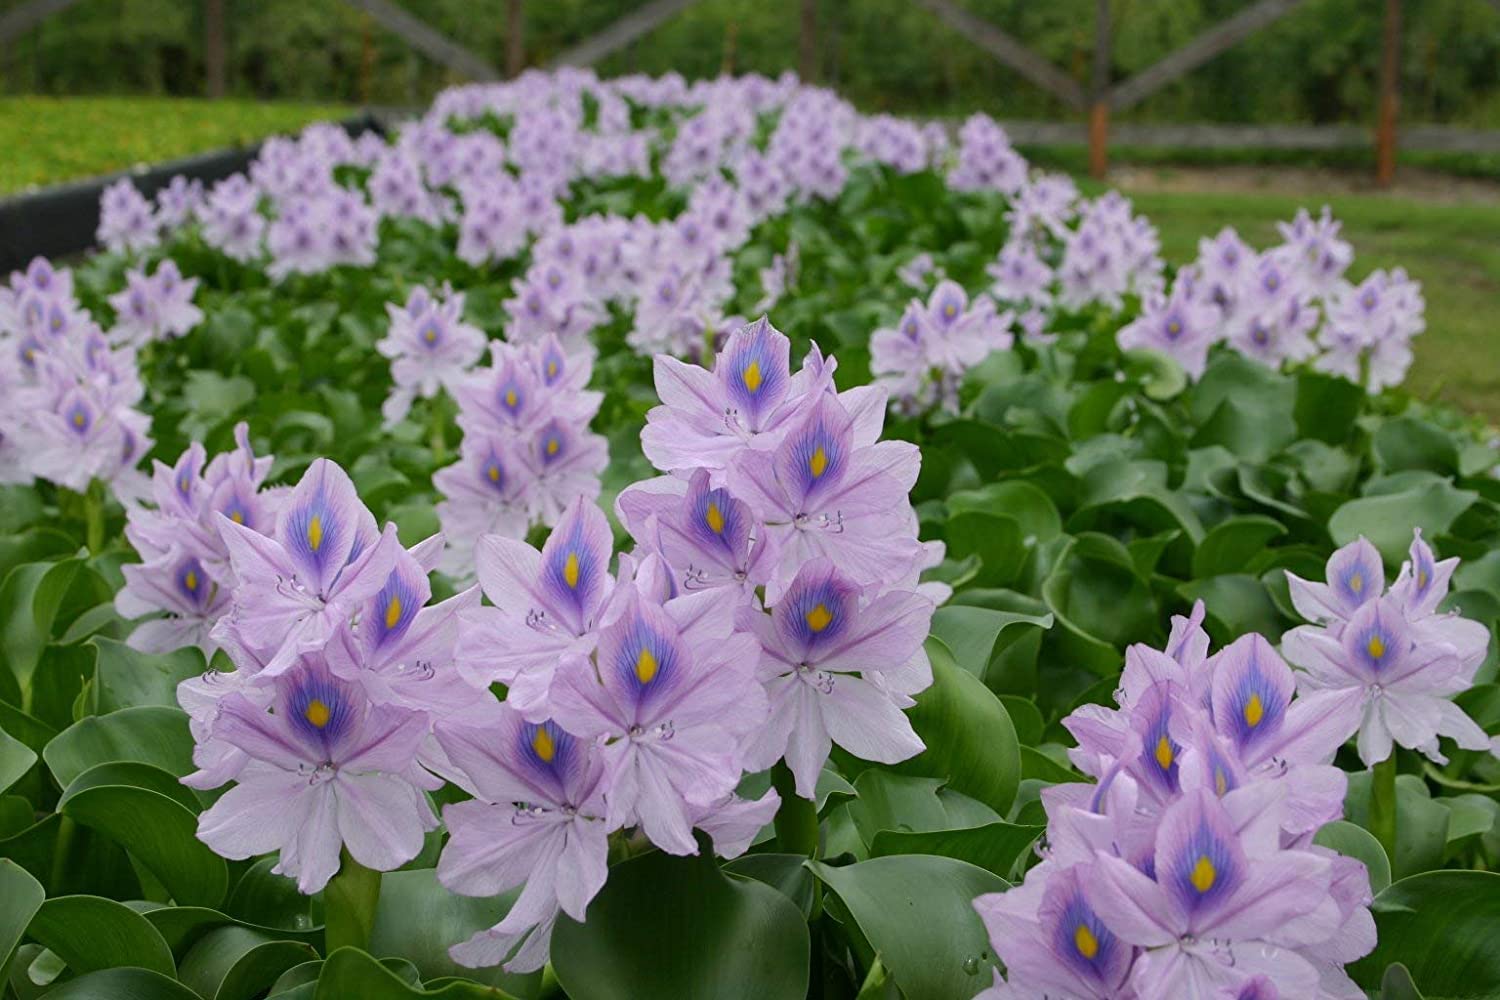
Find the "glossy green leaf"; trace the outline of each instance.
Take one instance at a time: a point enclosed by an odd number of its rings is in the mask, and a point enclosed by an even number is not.
[[[1208,531],[1194,553],[1192,568],[1194,577],[1209,577],[1243,571],[1252,559],[1260,553],[1268,542],[1286,533],[1286,529],[1279,521],[1261,514],[1228,518]]]
[[[98,764],[119,761],[135,761],[153,765],[173,775],[183,776],[191,772],[193,743],[186,714],[178,709],[161,706],[144,706],[124,709],[103,716],[84,718],[54,738],[43,751],[43,757],[59,785],[65,788],[85,770]]]
[[[144,916],[122,903],[96,896],[74,895],[47,899],[36,912],[28,929],[28,935],[54,952],[77,974],[123,966],[132,966],[174,976],[175,965],[166,941]]]
[[[817,862],[808,862],[817,876],[839,897],[908,1000],[956,1000],[971,997],[990,985],[994,957],[983,925],[972,903],[977,896],[1007,890],[1008,884],[993,873],[956,859],[921,855],[904,855],[878,858],[841,868]]]
[[[203,1000],[197,994],[168,976],[142,968],[113,968],[93,972],[65,982],[46,992],[47,1000]]]
[[[342,948],[332,953],[322,965],[315,989],[309,996],[314,1000],[351,1000],[355,998],[369,998],[373,1000],[403,1000],[407,998],[432,998],[436,1000],[514,1000],[513,996],[497,988],[468,982],[452,982],[434,989],[426,989],[410,984],[388,966],[362,951],[352,948]]]
[[[1427,538],[1441,536],[1478,497],[1476,492],[1456,488],[1443,480],[1395,493],[1362,497],[1345,503],[1334,512],[1328,523],[1328,531],[1337,545],[1344,545],[1363,535],[1373,543],[1389,566],[1399,566],[1411,542],[1413,527],[1420,527]]]
[[[0,860],[0,984],[4,983],[10,960],[34,915],[44,902],[45,892],[41,884],[21,867],[8,860]]]
[[[1429,871],[1396,881],[1376,897],[1373,907],[1379,940],[1373,953],[1348,967],[1351,975],[1366,989],[1378,989],[1387,966],[1399,962],[1408,969],[1414,984],[1428,1000],[1500,996],[1500,952],[1493,944],[1500,936],[1500,874],[1475,871]]]
[[[181,681],[203,674],[207,668],[201,652],[192,646],[167,654],[149,654],[138,652],[121,642],[98,635],[90,643],[97,651],[93,692],[95,714],[104,715],[127,707],[152,705],[177,707],[176,688]]]
[[[266,992],[283,973],[296,966],[318,958],[317,952],[307,943],[275,939],[262,933],[238,926],[228,926],[212,931],[190,949],[180,962],[179,979],[201,996],[213,1000],[252,1000]]]
[[[1327,824],[1318,831],[1314,838],[1314,843],[1360,861],[1365,865],[1369,875],[1372,892],[1379,894],[1392,882],[1390,862],[1380,842],[1365,828],[1349,822],[1340,820]]]
[[[38,756],[29,747],[0,729],[0,794],[7,790],[24,776],[36,762]]]
[[[1045,830],[1043,826],[1019,825],[998,821],[978,827],[921,832],[881,831],[875,834],[870,845],[872,857],[899,855],[933,855],[961,860],[1007,879],[1016,863]]]
[[[1425,1000],[1413,982],[1410,972],[1399,962],[1387,967],[1381,981],[1380,1000]]]
[[[917,705],[908,710],[908,718],[927,748],[915,757],[894,766],[898,773],[939,778],[950,788],[983,802],[1003,816],[1013,798],[1020,775],[1019,746],[1013,725],[1001,702],[979,679],[955,666],[950,651],[938,640],[930,639],[926,646],[933,673],[933,685],[916,696]]]
[[[703,857],[676,858],[656,852],[615,865],[603,890],[590,904],[585,924],[561,916],[552,937],[552,958],[557,977],[568,994],[578,1000],[639,1000],[648,996],[685,1000],[805,1000],[809,985],[810,937],[801,913],[785,895],[759,881],[732,879],[721,872],[708,849]]]

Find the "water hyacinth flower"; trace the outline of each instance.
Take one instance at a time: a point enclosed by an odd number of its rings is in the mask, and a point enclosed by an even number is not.
[[[203,312],[192,301],[199,283],[198,278],[184,279],[175,263],[168,259],[161,262],[149,277],[144,268],[127,271],[127,289],[109,297],[109,302],[116,314],[116,322],[109,334],[113,342],[136,348],[152,341],[184,336],[203,320]]]
[[[1282,637],[1287,656],[1305,671],[1299,677],[1299,686],[1339,698],[1358,716],[1359,750],[1363,762],[1370,766],[1391,756],[1393,742],[1444,763],[1437,738],[1447,735],[1465,749],[1500,751],[1499,747],[1450,698],[1470,686],[1488,648],[1489,632],[1483,625],[1438,609],[1458,560],[1439,561],[1417,531],[1396,585],[1386,591],[1383,565],[1377,550],[1362,537],[1329,557],[1326,583],[1309,582],[1288,574],[1296,610],[1317,624],[1298,627]]]
[[[699,849],[691,834],[697,813],[724,801],[735,789],[744,770],[740,743],[766,721],[766,699],[753,673],[757,644],[753,636],[734,630],[734,606],[709,592],[660,603],[637,582],[624,585],[611,621],[600,630],[593,655],[574,651],[562,656],[550,697],[554,718],[568,731],[601,743],[609,787],[608,818],[611,829],[636,824],[662,850],[675,854],[694,854]]]
[[[1186,374],[1193,380],[1200,378],[1206,367],[1209,347],[1219,338],[1219,315],[1214,309],[1194,299],[1186,285],[1178,280],[1169,296],[1153,303],[1134,321],[1119,331],[1117,341],[1122,350],[1151,349],[1167,354],[1180,364]]]
[[[526,972],[541,968],[548,958],[551,931],[560,910],[575,920],[584,921],[588,904],[606,882],[608,852],[604,763],[597,745],[572,735],[551,721],[527,722],[521,714],[502,704],[496,724],[483,728],[447,723],[438,725],[437,738],[476,799],[446,806],[442,813],[451,835],[438,862],[437,877],[449,890],[466,895],[491,896],[525,885],[502,922],[449,949],[454,960],[471,968],[504,964],[509,971]]]
[[[495,534],[511,538],[523,538],[530,524],[529,482],[505,437],[498,434],[466,434],[460,449],[459,461],[434,473],[433,485],[444,498],[437,505],[437,513],[447,545],[440,566],[444,573],[458,581],[471,580],[474,570],[476,545],[483,536]]]
[[[958,411],[958,385],[968,369],[982,361],[991,351],[1009,349],[1014,339],[1009,330],[1013,317],[1011,313],[997,314],[994,302],[981,294],[971,305],[962,287],[946,279],[938,284],[925,305],[916,301],[909,305],[896,329],[877,330],[871,339],[871,370],[877,377],[874,384],[887,388],[901,411],[915,414],[937,402],[950,412]]]
[[[363,603],[379,591],[389,575],[400,547],[393,524],[378,534],[373,516],[359,499],[345,471],[325,458],[314,462],[282,505],[273,536],[263,535],[220,514],[217,523],[237,582],[231,613],[220,620],[215,639],[233,641],[265,659],[263,670],[272,677],[290,668],[300,654],[321,650],[341,624],[351,619]]]
[[[615,583],[608,570],[613,548],[612,533],[602,510],[578,496],[555,527],[540,552],[520,540],[496,535],[482,536],[475,553],[480,584],[493,607],[476,608],[460,615],[464,626],[456,654],[460,671],[477,687],[499,682],[509,686],[507,701],[523,713],[547,712],[555,669],[564,654],[576,650],[587,654]]]
[[[481,358],[486,341],[483,331],[463,321],[464,295],[445,288],[440,298],[419,286],[412,291],[404,307],[387,303],[390,326],[386,336],[375,345],[377,351],[392,360],[391,369],[394,387],[381,409],[388,428],[406,417],[414,398],[432,398],[443,388],[454,394],[467,371]]]
[[[156,246],[160,240],[159,225],[150,202],[140,193],[128,179],[121,179],[107,186],[100,197],[100,218],[96,234],[98,242],[111,252],[138,252]]]
[[[114,606],[121,617],[129,619],[164,611],[167,615],[142,622],[131,633],[127,643],[133,648],[148,653],[165,653],[189,646],[198,647],[209,660],[219,646],[209,633],[230,606],[230,591],[214,579],[195,556],[178,550],[170,550],[153,561],[120,567],[126,584],[116,595]]]
[[[252,261],[260,256],[267,221],[259,212],[260,191],[245,177],[237,174],[215,184],[197,212],[204,241],[233,260],[244,262]]]
[[[914,584],[926,554],[914,531],[915,515],[906,498],[919,473],[920,450],[910,442],[878,441],[880,423],[858,422],[833,394],[822,393],[772,452],[747,448],[727,475],[729,489],[756,510],[765,525],[766,535],[779,549],[779,563],[766,588],[766,600],[775,604],[801,567],[815,557],[826,557],[860,585],[882,582]]]
[[[770,701],[770,720],[756,731],[747,746],[747,766],[766,769],[784,756],[796,780],[797,795],[812,799],[819,774],[834,742],[859,758],[893,765],[926,749],[901,710],[914,704],[911,696],[931,685],[931,671],[923,647],[935,605],[915,592],[899,590],[871,596],[824,559],[809,560],[768,615],[753,609],[742,609],[737,624],[760,640],[759,678]]]
[[[337,679],[318,656],[299,658],[293,667],[271,681],[275,693],[268,709],[237,691],[221,699],[211,728],[212,736],[242,751],[247,758],[234,786],[199,817],[198,837],[225,858],[244,859],[279,849],[281,855],[274,871],[297,879],[299,891],[309,895],[322,889],[338,870],[341,847],[365,867],[387,872],[414,858],[422,847],[424,833],[438,825],[423,792],[406,777],[429,727],[427,714],[389,704],[374,705],[358,683]]]

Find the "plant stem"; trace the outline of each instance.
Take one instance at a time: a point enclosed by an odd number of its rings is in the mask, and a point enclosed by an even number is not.
[[[438,405],[439,399],[435,397],[430,400],[429,413],[429,444],[433,454],[435,464],[440,464],[446,459],[445,418],[443,408]]]
[[[86,543],[90,554],[96,556],[101,553],[104,542],[104,484],[95,478],[90,483],[84,496],[84,506],[86,529]]]
[[[1394,747],[1390,756],[1375,765],[1372,771],[1372,784],[1370,822],[1371,832],[1384,848],[1394,870],[1396,859],[1397,837],[1396,757]]]
[[[360,864],[343,848],[341,852],[341,862],[339,871],[324,890],[325,935],[326,955],[342,947],[349,946],[363,949],[367,947],[374,920],[381,887],[381,874]]]
[[[777,761],[772,770],[773,785],[780,796],[781,803],[773,821],[779,848],[783,853],[803,855],[813,859],[817,856],[819,845],[819,824],[816,803],[800,797],[796,793],[794,776],[784,761]]]

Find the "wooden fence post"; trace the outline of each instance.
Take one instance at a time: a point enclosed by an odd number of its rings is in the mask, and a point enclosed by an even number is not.
[[[525,66],[524,45],[524,33],[523,0],[508,0],[506,32],[506,74],[510,79],[518,76]]]
[[[1388,188],[1394,180],[1396,165],[1398,94],[1400,63],[1400,31],[1401,9],[1400,0],[1386,0],[1384,25],[1377,129],[1376,134],[1376,180],[1379,187]]]
[[[205,91],[208,98],[224,98],[226,91],[226,53],[224,0],[206,0],[204,8],[204,33]]]
[[[1110,20],[1110,0],[1097,0],[1096,9],[1095,38],[1092,65],[1092,100],[1089,119],[1089,161],[1091,177],[1102,180],[1108,172],[1109,89],[1110,66],[1112,51],[1112,36]]]

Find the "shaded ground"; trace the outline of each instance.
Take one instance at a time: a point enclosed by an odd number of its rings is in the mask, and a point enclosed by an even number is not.
[[[37,185],[52,184],[224,148],[248,144],[273,134],[294,131],[314,121],[347,118],[351,109],[338,106],[227,100],[217,101],[165,98],[71,98],[17,97],[0,100],[0,197]]]
[[[1176,264],[1195,257],[1198,239],[1231,224],[1251,243],[1259,248],[1280,241],[1274,223],[1290,218],[1299,206],[1330,205],[1357,253],[1352,273],[1357,280],[1375,268],[1404,267],[1423,284],[1427,305],[1427,331],[1415,343],[1415,364],[1407,385],[1420,396],[1441,398],[1500,422],[1500,184],[1403,168],[1398,185],[1390,192],[1375,191],[1368,175],[1318,169],[1234,167],[1199,168],[1127,167],[1113,173],[1108,182],[1126,192],[1160,229],[1165,257]]]

